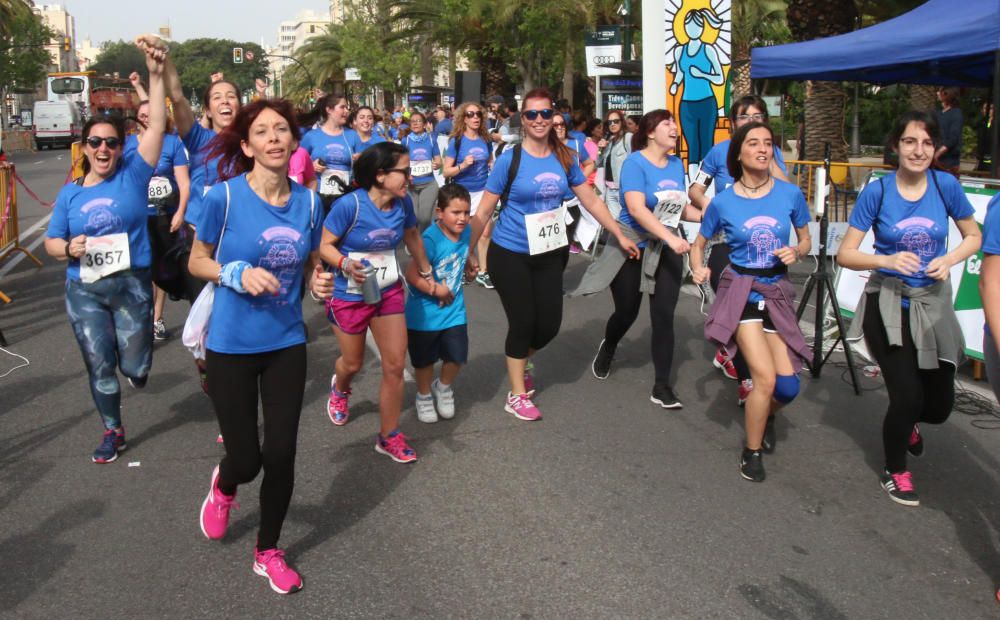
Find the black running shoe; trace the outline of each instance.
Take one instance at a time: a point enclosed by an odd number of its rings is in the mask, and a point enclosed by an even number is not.
[[[609,376],[611,364],[614,356],[614,350],[607,347],[603,339],[592,363],[592,373],[598,379],[604,380]]]
[[[919,498],[913,487],[911,473],[907,471],[896,473],[891,473],[887,470],[884,470],[880,478],[881,485],[893,501],[905,506],[919,506]]]
[[[762,454],[761,450],[751,450],[745,447],[742,452],[740,463],[740,474],[744,479],[755,482],[763,482],[766,476],[763,464]]]
[[[923,455],[924,451],[924,443],[918,425],[914,424],[908,444],[907,450],[912,456],[919,457]]]
[[[775,415],[770,415],[767,420],[762,441],[762,449],[765,453],[770,454],[774,452],[776,446]]]
[[[682,403],[675,395],[669,386],[660,384],[655,384],[650,397],[651,402],[667,409],[678,409],[683,407]]]

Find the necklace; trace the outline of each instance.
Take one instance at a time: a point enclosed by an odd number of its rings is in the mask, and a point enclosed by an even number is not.
[[[742,176],[739,182],[745,189],[747,191],[752,194],[756,194],[759,189],[767,185],[771,180],[770,173],[763,183],[755,186],[749,186],[744,182]]]

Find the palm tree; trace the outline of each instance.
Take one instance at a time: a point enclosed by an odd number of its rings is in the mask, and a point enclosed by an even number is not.
[[[11,28],[16,19],[31,13],[30,5],[24,0],[0,0],[0,39],[4,39],[8,38],[12,35]]]
[[[295,56],[308,70],[309,76],[295,63],[288,65],[284,73],[283,96],[298,101],[309,101],[312,87],[318,87],[329,92],[335,90],[335,86],[344,80],[343,50],[340,41],[340,34],[335,24],[328,24],[326,32],[310,38],[295,52]],[[317,83],[312,85],[309,79],[310,75]]]
[[[751,48],[763,45],[772,45],[789,41],[790,35],[786,21],[786,0],[738,0],[732,4],[732,33],[733,49],[731,75],[730,79],[733,99],[750,94],[752,90],[750,75]]]

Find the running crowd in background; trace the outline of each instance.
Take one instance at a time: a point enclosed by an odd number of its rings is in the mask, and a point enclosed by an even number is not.
[[[336,94],[322,95],[313,111],[296,111],[288,101],[262,97],[243,105],[237,86],[221,77],[206,85],[197,115],[181,84],[165,43],[147,34],[135,42],[145,56],[150,84],[132,80],[143,99],[137,135],[127,135],[121,119],[94,117],[82,129],[83,175],[61,189],[47,234],[46,252],[67,263],[65,306],[84,361],[104,431],[91,460],[110,464],[126,447],[118,372],[135,388],[145,387],[153,362],[153,341],[168,338],[162,319],[166,297],[190,303],[182,341],[193,353],[202,385],[216,412],[225,455],[214,469],[199,514],[200,529],[210,540],[224,537],[239,487],[263,473],[253,570],[281,594],[302,589],[302,580],[277,545],[292,495],[297,437],[308,363],[302,305],[306,295],[323,306],[339,351],[331,376],[326,414],[336,427],[349,423],[353,379],[363,366],[369,332],[380,356],[379,421],[373,450],[399,463],[413,463],[418,455],[400,428],[407,357],[415,370],[417,419],[428,424],[457,415],[454,384],[470,356],[464,285],[473,281],[497,293],[508,323],[503,358],[509,386],[502,408],[522,421],[540,420],[533,357],[558,335],[562,321],[565,268],[571,254],[593,249],[595,256],[570,298],[610,289],[613,306],[590,367],[595,380],[609,379],[620,344],[649,296],[653,374],[650,402],[668,410],[684,406],[673,385],[674,315],[688,257],[693,281],[716,291],[703,333],[716,347],[712,364],[737,383],[736,405],[745,407],[745,440],[738,459],[740,475],[753,482],[765,480],[763,455],[776,449],[776,413],[797,398],[800,371],[812,356],[795,317],[795,293],[787,270],[811,251],[810,213],[802,192],[791,183],[761,98],[739,98],[730,109],[732,138],[712,147],[691,180],[677,152],[679,127],[667,109],[635,117],[611,109],[602,121],[571,114],[543,88],[525,93],[519,107],[501,97],[457,106],[375,112]],[[919,504],[906,458],[924,453],[919,423],[944,423],[954,403],[954,376],[964,345],[950,301],[949,269],[983,247],[982,294],[987,321],[983,342],[991,384],[1000,388],[1000,361],[994,336],[1000,331],[1000,208],[992,200],[982,235],[956,177],[931,168],[944,138],[935,116],[914,112],[901,116],[889,137],[899,167],[859,195],[838,259],[846,269],[872,270],[856,323],[882,370],[891,400],[882,430],[886,464],[880,484],[896,503]],[[963,240],[948,252],[948,219],[954,220]],[[700,223],[693,243],[684,235],[682,222]],[[874,252],[859,249],[867,231],[874,232]]]

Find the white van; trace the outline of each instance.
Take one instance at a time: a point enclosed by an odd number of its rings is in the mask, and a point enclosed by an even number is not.
[[[57,145],[68,147],[74,142],[79,140],[83,124],[80,113],[75,104],[69,101],[38,101],[34,103],[32,131],[36,150],[40,150],[45,146],[52,148]]]

